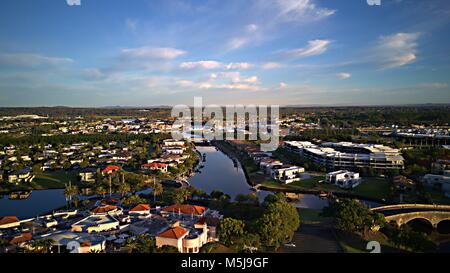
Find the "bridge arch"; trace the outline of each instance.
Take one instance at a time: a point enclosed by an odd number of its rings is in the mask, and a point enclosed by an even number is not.
[[[443,220],[438,223],[436,228],[438,232],[438,233],[443,234],[450,234],[450,219],[446,220]]]
[[[423,232],[427,234],[431,234],[433,232],[434,228],[434,226],[431,220],[428,219],[423,217],[418,217],[410,219],[404,223],[410,226],[410,227],[416,231],[418,231]]]

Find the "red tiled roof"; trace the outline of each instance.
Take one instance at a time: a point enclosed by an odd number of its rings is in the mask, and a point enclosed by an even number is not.
[[[88,241],[84,242],[81,244],[81,247],[87,247],[92,246],[92,243]]]
[[[199,219],[195,224],[203,225],[206,224],[206,219],[207,218],[203,217]]]
[[[163,163],[151,162],[153,163],[144,164],[143,167],[146,168],[163,168],[168,166],[168,164]]]
[[[97,214],[101,214],[109,212],[114,210],[117,209],[117,206],[107,205],[103,206],[99,206],[91,210],[92,213]]]
[[[0,219],[0,225],[10,224],[12,223],[19,222],[19,219],[17,217],[13,216],[6,216],[1,218]]]
[[[104,206],[105,205],[110,205],[117,204],[119,201],[117,199],[113,198],[110,198],[102,200],[100,204]]]
[[[174,227],[176,228],[171,228],[157,235],[159,237],[169,238],[173,239],[177,239],[177,240],[184,236],[184,235],[188,233],[188,231],[180,227]]]
[[[26,242],[32,240],[32,234],[30,233],[24,233],[19,236],[17,236],[10,240],[9,244],[18,244]]]
[[[119,166],[111,165],[109,165],[103,169],[102,172],[103,173],[105,173],[113,171],[117,171],[121,169]]]
[[[129,211],[135,212],[144,211],[149,211],[150,209],[150,205],[148,204],[140,204],[136,206]]]
[[[167,212],[179,213],[184,214],[192,214],[198,216],[203,214],[207,209],[207,208],[202,206],[188,205],[184,204],[180,205],[176,204],[162,209],[162,211]]]

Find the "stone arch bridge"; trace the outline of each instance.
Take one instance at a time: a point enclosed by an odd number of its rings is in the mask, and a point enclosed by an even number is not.
[[[411,221],[418,219],[422,220],[423,219],[427,221],[435,228],[444,221],[450,221],[450,206],[444,205],[433,205],[411,204],[402,204],[400,205],[396,205],[384,206],[371,209],[373,211],[380,213],[384,215],[387,222],[394,222],[399,225],[406,224]]]

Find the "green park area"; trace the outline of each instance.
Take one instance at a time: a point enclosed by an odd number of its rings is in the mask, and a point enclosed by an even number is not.
[[[334,185],[329,184],[319,183],[325,178],[325,174],[320,175],[316,173],[317,174],[312,175],[310,179],[306,179],[285,185],[273,180],[267,180],[261,183],[262,186],[270,189],[289,190],[311,192],[319,192],[321,191],[337,193],[343,193],[357,196],[362,198],[375,199],[380,200],[390,196],[391,191],[389,179],[378,177],[369,177],[363,178],[363,181],[360,185],[353,189],[345,190],[347,189],[342,189]]]
[[[0,192],[8,192],[17,191],[34,190],[57,189],[61,189],[65,187],[65,184],[69,183],[69,181],[73,183],[78,183],[78,179],[76,171],[55,171],[53,172],[47,172],[40,174],[36,175],[32,182],[28,183],[24,183],[17,185],[5,183],[0,187]]]

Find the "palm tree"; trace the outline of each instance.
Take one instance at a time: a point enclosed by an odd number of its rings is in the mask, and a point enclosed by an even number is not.
[[[78,187],[74,185],[73,186],[69,180],[69,184],[66,184],[64,191],[64,194],[66,198],[66,202],[68,203],[68,207],[70,208],[73,198],[73,197],[78,195],[79,193]]]
[[[156,196],[160,196],[163,193],[164,189],[161,183],[157,182],[155,182],[153,186],[154,202],[156,202]]]
[[[104,198],[107,192],[107,191],[104,187],[100,186],[95,189],[95,193],[102,196]]]
[[[120,192],[122,197],[127,193],[131,191],[131,189],[130,185],[123,183],[121,183],[118,188],[119,192]]]
[[[43,240],[38,240],[34,241],[30,244],[31,250],[30,248],[30,252],[35,253],[50,253],[53,245],[54,241],[53,239],[41,239]]]

